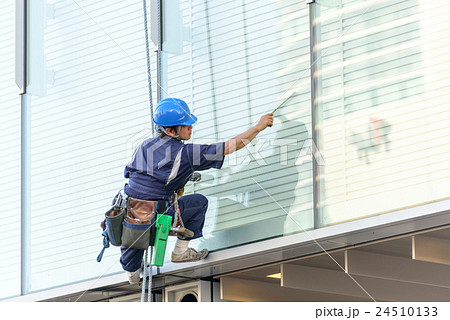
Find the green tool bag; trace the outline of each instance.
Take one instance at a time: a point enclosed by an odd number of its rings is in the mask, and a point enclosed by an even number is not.
[[[125,214],[125,210],[122,208],[117,206],[113,206],[112,208],[105,213],[106,227],[107,233],[110,241],[112,245],[117,246],[122,246],[122,236],[123,222]]]

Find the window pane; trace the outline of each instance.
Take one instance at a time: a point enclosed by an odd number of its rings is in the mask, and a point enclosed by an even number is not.
[[[144,21],[142,2],[115,1],[59,1],[45,7],[45,1],[36,1],[30,17],[35,27],[31,37],[33,60],[31,61],[32,127],[32,210],[31,291],[92,278],[120,271],[119,248],[113,247],[107,250],[101,264],[95,261],[102,247],[100,223],[116,192],[124,187],[123,171],[126,163],[131,156],[127,150],[133,150],[133,143],[149,133],[150,115],[146,68]],[[151,72],[157,77],[154,65]],[[152,47],[152,60],[155,61]]]
[[[199,120],[194,129],[193,143],[208,143],[227,140],[255,125],[261,115],[271,112],[275,106],[295,90],[295,94],[277,111],[274,126],[264,131],[254,141],[256,145],[227,157],[222,169],[204,172],[200,182],[187,187],[185,191],[204,194],[210,199],[203,239],[197,240],[197,246],[212,249],[219,249],[313,228],[312,199],[312,174],[311,157],[299,165],[294,165],[303,145],[311,139],[309,44],[308,8],[304,2],[293,1],[180,1],[176,15],[172,6],[173,19],[180,17],[178,44],[166,42],[163,69],[165,79],[164,88],[170,96],[185,99]]]
[[[450,5],[446,2],[410,1],[354,1],[317,1],[315,6],[319,31],[318,42],[320,90],[319,94],[320,122],[321,133],[319,147],[327,165],[321,167],[321,209],[320,224],[325,225],[363,217],[448,198],[447,187],[450,183],[449,144],[450,130],[448,124],[450,117],[448,84],[450,79],[448,20]]]
[[[0,148],[1,152],[0,163],[2,170],[0,177],[0,197],[2,205],[0,216],[3,222],[0,227],[0,236],[2,247],[0,254],[0,267],[2,271],[0,275],[0,298],[3,298],[20,294],[20,277],[21,269],[20,262],[21,198],[20,184],[21,178],[21,123],[21,111],[19,91],[15,83],[15,4],[11,1],[5,1],[0,4],[0,11],[2,18],[0,22],[0,41],[2,45],[0,60],[0,91],[2,115],[1,117],[2,123],[0,127]]]

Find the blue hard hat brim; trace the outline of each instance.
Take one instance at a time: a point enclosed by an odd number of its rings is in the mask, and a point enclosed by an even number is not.
[[[190,115],[189,120],[188,120],[182,124],[180,125],[192,125],[196,123],[198,119],[197,118],[197,117],[191,114]]]
[[[181,123],[162,123],[158,122],[153,119],[153,121],[156,125],[160,126],[167,127],[178,125],[187,125],[189,126],[195,124],[197,121],[198,120],[197,117],[192,114],[190,114],[188,120],[185,121]]]

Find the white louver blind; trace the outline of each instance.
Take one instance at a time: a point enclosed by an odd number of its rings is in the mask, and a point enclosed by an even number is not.
[[[35,10],[34,19],[44,19],[43,40],[43,61],[30,61],[42,66],[46,77],[35,81],[46,81],[46,91],[35,91],[32,101],[32,176],[31,277],[32,291],[96,277],[121,270],[118,260],[119,248],[107,249],[101,263],[95,262],[102,245],[100,223],[116,192],[124,186],[123,169],[135,144],[150,132],[150,116],[145,47],[144,21],[142,1],[116,1],[57,1],[46,7],[41,16]],[[156,78],[155,57],[151,46],[152,76]],[[156,101],[156,86],[152,95]],[[39,56],[39,45],[35,49]]]
[[[378,1],[371,7],[372,1],[342,1],[342,6],[329,7],[327,1],[317,1],[317,7],[320,12],[320,53],[326,52],[321,61],[321,80],[322,90],[320,100],[322,113],[321,150],[327,163],[322,169],[323,181],[322,188],[322,224],[325,225],[435,201],[449,197],[448,187],[450,183],[449,146],[450,95],[448,88],[450,81],[450,38],[448,34],[450,6],[447,1],[397,0],[393,1]],[[349,29],[345,36],[328,51],[327,49],[343,31]]]
[[[184,26],[189,32],[190,37],[184,39],[184,50],[182,54],[167,54],[169,92],[171,96],[184,98],[189,102],[193,112],[199,119],[194,128],[194,143],[208,143],[227,140],[255,125],[261,115],[272,111],[276,102],[282,100],[294,90],[296,94],[278,111],[274,126],[261,133],[255,141],[256,145],[253,149],[258,151],[262,158],[258,164],[245,148],[227,158],[221,170],[213,170],[203,173],[203,179],[193,187],[195,192],[203,194],[210,200],[204,232],[204,239],[209,249],[218,249],[308,229],[313,226],[312,207],[312,172],[311,161],[305,161],[303,165],[295,166],[295,161],[305,141],[311,137],[308,7],[302,1],[190,1],[191,7],[185,8],[189,1],[180,1]],[[280,143],[288,143],[287,164],[280,163]],[[292,139],[283,142],[279,139]]]
[[[20,294],[20,221],[21,215],[20,208],[21,194],[20,190],[21,170],[21,127],[20,122],[21,114],[19,90],[15,83],[15,5],[13,1],[5,1],[0,4],[0,13],[2,18],[0,22],[0,40],[1,44],[0,63],[0,106],[1,110],[0,143],[0,165],[2,169],[0,176],[0,200],[2,207],[0,214],[2,222],[0,226],[0,239],[3,247],[0,253],[0,299]]]

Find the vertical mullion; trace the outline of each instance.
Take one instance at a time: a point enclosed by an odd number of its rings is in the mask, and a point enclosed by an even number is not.
[[[309,7],[310,43],[310,61],[311,83],[311,110],[312,132],[312,140],[316,148],[313,148],[312,158],[313,174],[313,205],[314,225],[314,229],[319,228],[319,207],[320,201],[319,168],[316,158],[316,153],[320,151],[318,125],[318,85],[319,87],[317,72],[317,61],[318,57],[317,50],[317,39],[316,10],[314,1],[309,0],[307,3]]]
[[[27,76],[28,72],[27,57],[28,53],[27,46],[29,42],[27,38],[28,16],[27,0],[16,0],[16,17],[15,31],[16,43],[15,63],[16,67],[16,84],[18,85],[21,102],[21,199],[21,260],[20,264],[21,272],[20,278],[21,286],[21,295],[28,294],[30,287],[30,253],[31,247],[30,237],[31,209],[30,203],[31,185],[30,171],[31,169],[30,152],[31,132],[31,121],[30,98],[26,93],[27,85]]]
[[[31,202],[30,198],[31,194],[31,161],[30,156],[31,152],[30,148],[31,142],[31,119],[30,96],[26,93],[21,96],[21,295],[24,295],[28,293],[30,288],[30,283],[29,283],[31,267],[30,257],[31,245],[30,237],[31,211]]]

